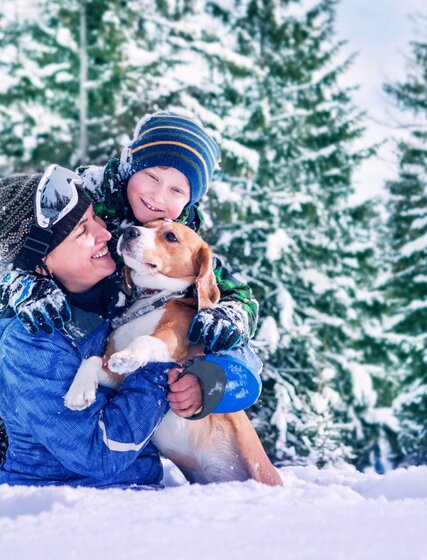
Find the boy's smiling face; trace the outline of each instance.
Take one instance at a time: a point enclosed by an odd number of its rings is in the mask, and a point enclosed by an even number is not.
[[[142,170],[133,174],[129,180],[127,188],[127,194],[129,202],[135,217],[142,224],[161,218],[165,218],[173,220],[177,218],[181,213],[185,206],[190,200],[190,187],[187,177],[180,171],[172,167],[154,167]]]

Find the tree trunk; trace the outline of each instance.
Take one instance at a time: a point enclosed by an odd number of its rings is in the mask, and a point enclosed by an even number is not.
[[[86,8],[86,3],[83,1],[81,5],[80,14],[80,51],[79,55],[80,61],[80,128],[79,155],[79,163],[84,164],[88,162],[87,146],[88,142],[87,135],[87,82],[88,67],[87,58],[87,31]]]

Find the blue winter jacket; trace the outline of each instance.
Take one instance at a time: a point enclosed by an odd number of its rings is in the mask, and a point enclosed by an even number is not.
[[[105,341],[110,331],[109,322],[104,321],[88,334],[91,321],[87,319],[87,330],[73,340],[58,330],[49,335],[41,331],[34,335],[29,334],[17,319],[1,319],[0,324],[0,416],[5,422],[9,443],[5,460],[0,466],[0,483],[35,485],[62,485],[104,487],[136,487],[159,484],[163,473],[158,451],[149,440],[168,409],[167,394],[167,369],[175,364],[149,364],[128,377],[115,392],[99,386],[96,401],[84,411],[73,411],[66,408],[63,401],[83,358],[103,354]],[[227,412],[244,408],[256,401],[260,391],[259,373],[262,365],[250,348],[228,352],[221,357],[211,356],[225,368],[227,376],[227,387],[217,412]],[[94,314],[80,311],[84,318],[93,318]]]
[[[5,460],[0,467],[0,483],[45,485],[50,484],[63,484],[102,487],[156,484],[162,479],[162,469],[157,450],[150,442],[151,436],[167,411],[167,376],[165,364],[153,364],[128,377],[116,393],[99,388],[95,403],[84,411],[72,411],[65,407],[63,399],[83,358],[93,355],[102,355],[109,326],[105,321],[89,335],[76,342],[57,331],[49,335],[42,332],[32,335],[25,331],[17,319],[0,321],[0,415],[5,423],[9,444]]]

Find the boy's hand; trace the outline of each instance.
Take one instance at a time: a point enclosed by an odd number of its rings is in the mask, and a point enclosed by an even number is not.
[[[202,391],[200,381],[194,375],[188,374],[179,379],[179,375],[184,370],[181,368],[171,369],[168,373],[168,380],[170,392],[167,397],[172,411],[179,416],[187,418],[195,414],[202,407]]]
[[[247,343],[248,339],[248,323],[245,317],[245,312],[239,305],[232,302],[222,302],[212,309],[203,309],[197,313],[189,329],[188,337],[191,343],[195,344],[202,341],[205,353],[214,353],[223,350],[229,350],[238,345]]]
[[[49,334],[55,329],[62,329],[71,318],[70,310],[64,293],[58,288],[53,280],[26,273],[12,271],[4,276],[0,281],[0,296],[1,304],[12,308],[27,331],[34,335],[40,328]]]

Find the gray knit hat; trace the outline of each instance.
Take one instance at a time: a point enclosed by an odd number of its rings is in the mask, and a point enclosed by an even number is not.
[[[35,222],[34,196],[42,174],[32,175],[13,175],[0,180],[0,259],[5,262],[16,266],[22,249],[28,238],[31,229]],[[78,202],[74,208],[52,227],[52,234],[49,238],[49,246],[46,254],[59,245],[71,232],[77,224],[91,203],[91,200],[84,190],[78,187]],[[22,263],[18,267],[23,268]]]

